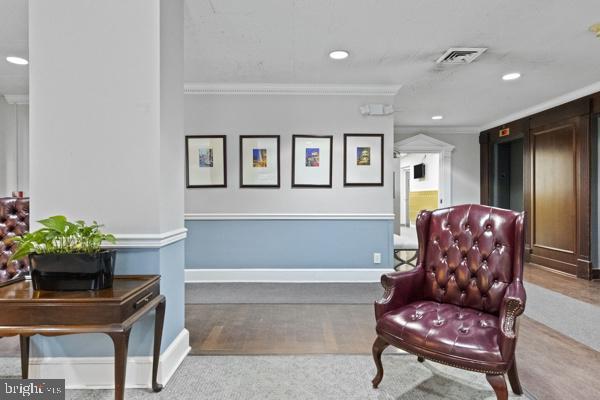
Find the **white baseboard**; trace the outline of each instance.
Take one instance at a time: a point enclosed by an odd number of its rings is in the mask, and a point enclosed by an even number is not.
[[[325,268],[300,268],[286,269],[282,268],[274,269],[265,268],[261,269],[185,269],[185,281],[189,283],[194,282],[288,282],[292,283],[311,282],[336,282],[347,283],[356,282],[360,283],[365,282],[379,282],[382,274],[394,271],[390,268],[359,268],[353,269],[347,268],[343,269]]]
[[[114,357],[49,357],[47,358],[30,358],[29,376],[33,379],[65,379],[66,389],[114,389]],[[184,328],[175,339],[160,356],[158,375],[158,382],[165,386],[191,349],[189,345],[189,332]],[[126,376],[126,388],[151,388],[152,360],[151,356],[128,357]]]

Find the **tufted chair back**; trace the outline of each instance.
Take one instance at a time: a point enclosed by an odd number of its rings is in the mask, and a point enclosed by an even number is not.
[[[5,198],[0,198],[0,282],[4,282],[16,276],[29,273],[29,262],[27,258],[10,262],[7,262],[13,253],[14,244],[12,239],[17,236],[21,236],[29,230],[29,198],[20,198],[9,197]]]
[[[418,215],[417,230],[419,242],[419,262],[425,269],[423,295],[425,299],[467,307],[488,313],[498,315],[506,289],[514,279],[522,280],[523,228],[524,214],[512,211],[481,205],[462,205],[429,212],[425,210]]]

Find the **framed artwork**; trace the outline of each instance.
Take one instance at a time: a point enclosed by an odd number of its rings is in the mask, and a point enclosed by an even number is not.
[[[240,136],[240,188],[280,188],[280,135],[248,135],[246,136]]]
[[[384,182],[384,166],[383,162],[384,148],[384,134],[344,134],[344,186],[383,186]]]
[[[292,135],[292,187],[301,188],[332,188],[332,146],[333,136]]]
[[[186,136],[186,184],[187,188],[222,188],[227,187],[226,152],[226,136],[222,135],[196,135],[194,136]]]

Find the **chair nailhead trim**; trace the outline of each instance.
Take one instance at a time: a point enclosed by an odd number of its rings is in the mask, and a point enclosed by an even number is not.
[[[421,357],[422,357],[428,360],[460,369],[487,374],[502,375],[507,371],[501,372],[483,369],[480,369],[470,368],[462,366],[448,362],[439,360],[431,357],[416,353],[410,353]]]

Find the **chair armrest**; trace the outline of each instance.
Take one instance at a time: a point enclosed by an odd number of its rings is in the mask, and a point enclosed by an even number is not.
[[[504,359],[513,358],[515,344],[517,336],[517,331],[516,327],[517,317],[521,315],[525,309],[526,297],[526,293],[521,280],[517,279],[510,284],[506,291],[500,308],[499,315],[500,328],[501,334],[499,338],[500,349]]]
[[[381,299],[377,300],[374,305],[375,309],[375,316],[377,320],[386,313],[393,310],[408,304],[422,297],[424,274],[424,270],[420,264],[414,270],[406,272],[394,272],[385,274],[381,276],[381,283],[385,291]]]

